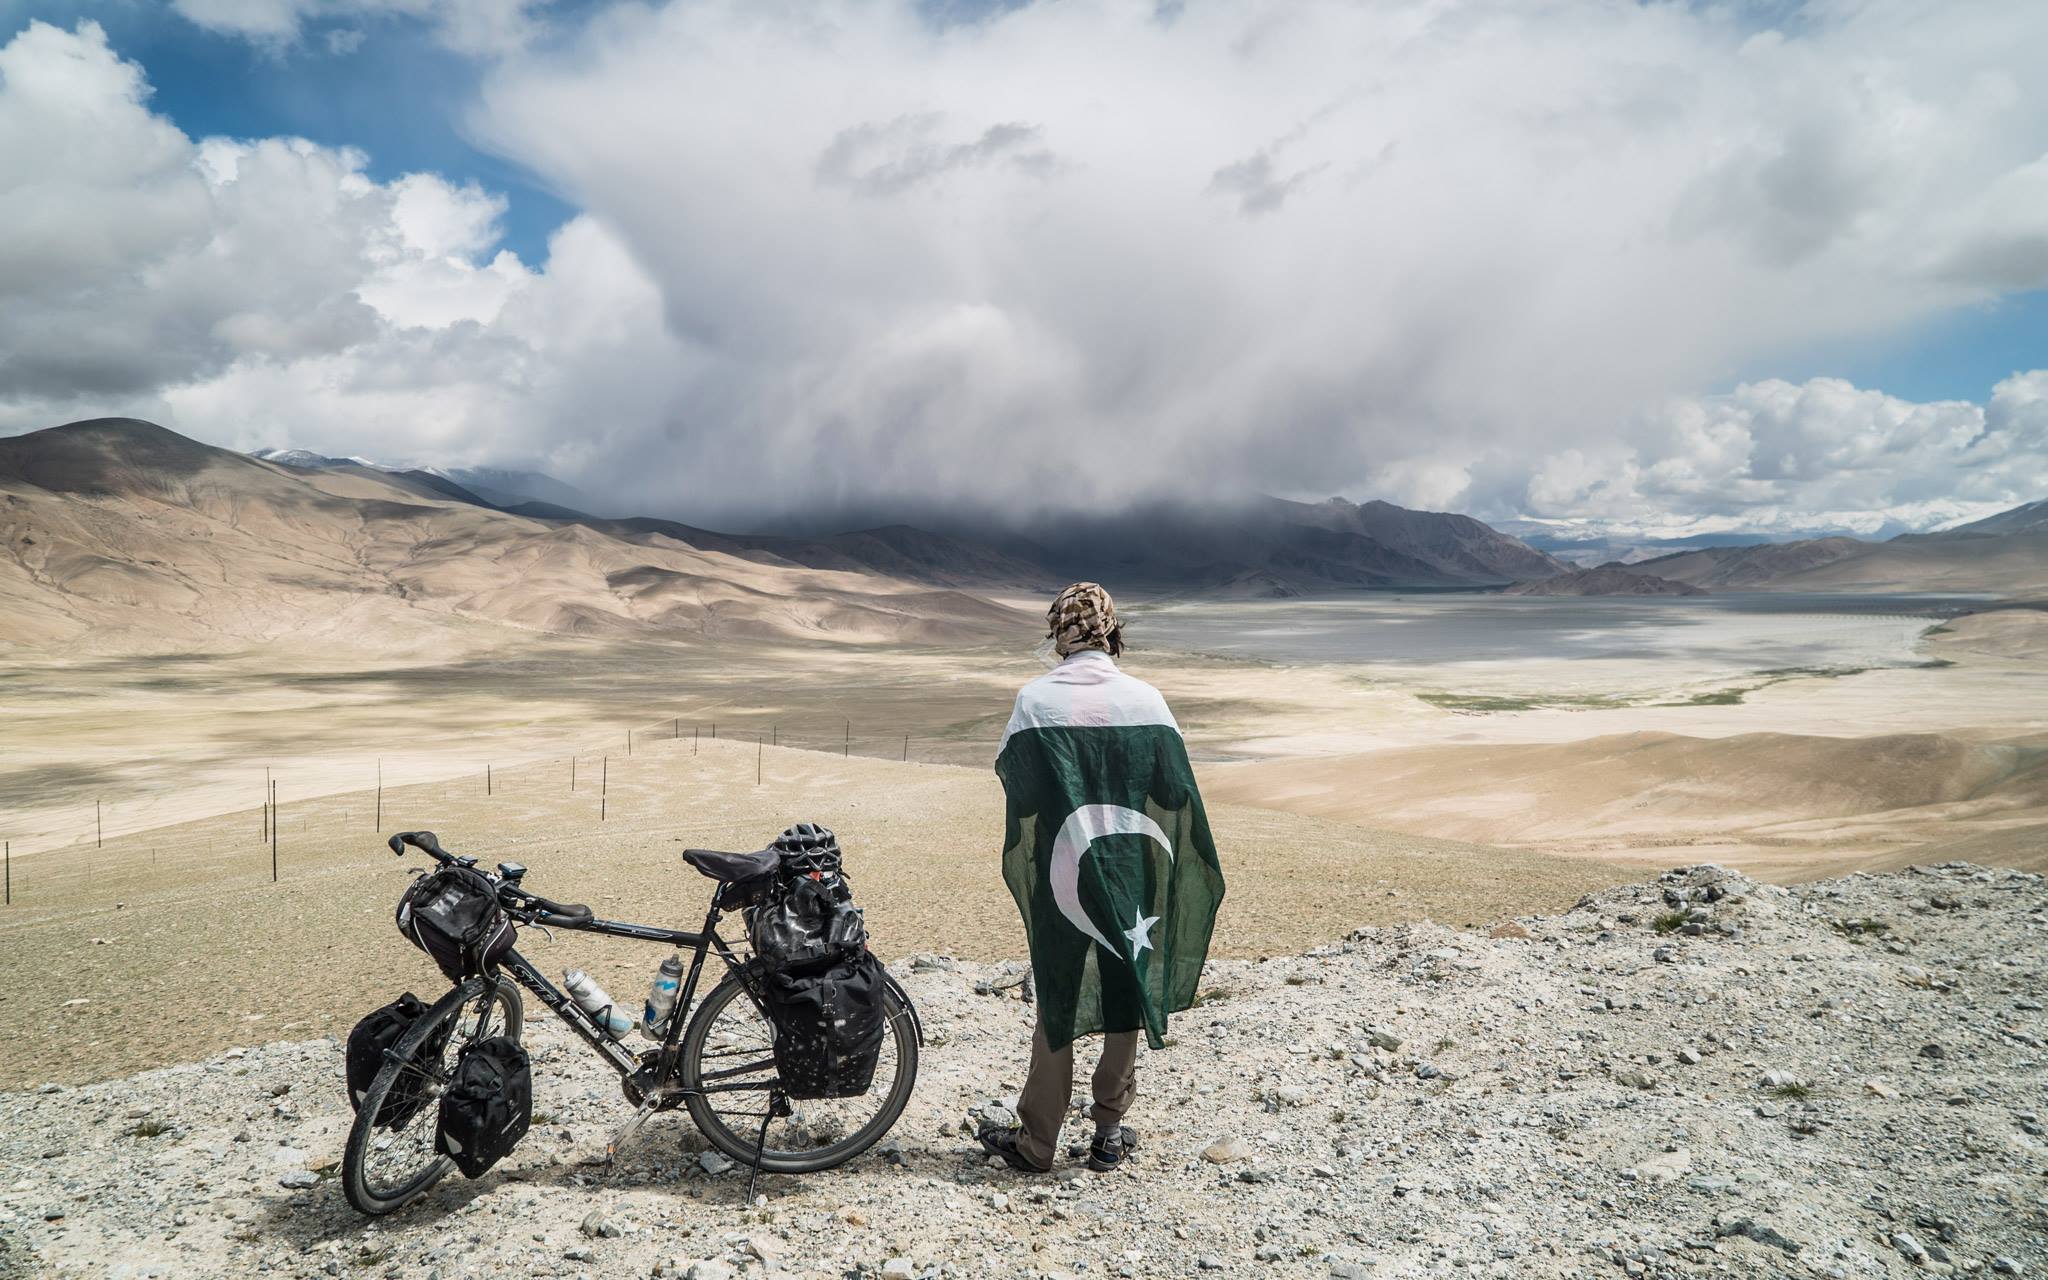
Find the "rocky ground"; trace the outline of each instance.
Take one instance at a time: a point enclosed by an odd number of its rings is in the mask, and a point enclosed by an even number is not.
[[[373,1224],[350,1212],[333,1176],[350,1117],[333,1040],[270,1044],[108,1083],[0,1093],[0,1276],[746,1276],[1565,1276],[2048,1275],[2047,885],[2039,875],[1955,865],[1778,889],[1708,866],[1592,895],[1571,912],[1477,934],[1430,926],[1373,929],[1300,956],[1216,963],[1204,1002],[1176,1019],[1170,1050],[1141,1059],[1140,1153],[1115,1175],[1093,1175],[1072,1161],[1047,1178],[1024,1178],[977,1159],[966,1133],[1018,1086],[1032,1012],[994,968],[923,956],[898,966],[931,1034],[917,1095],[888,1146],[833,1174],[763,1180],[764,1199],[747,1204],[744,1171],[721,1169],[679,1113],[659,1117],[615,1167],[589,1163],[625,1113],[614,1082],[552,1026],[532,1023],[540,1122],[513,1158],[476,1183],[452,1178],[413,1210]]]

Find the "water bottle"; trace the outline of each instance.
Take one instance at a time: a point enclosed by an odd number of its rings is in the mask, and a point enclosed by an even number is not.
[[[684,966],[679,955],[671,955],[662,962],[655,976],[644,1008],[640,1029],[648,1039],[658,1040],[664,1036],[668,1022],[677,1002]]]
[[[619,1009],[598,983],[580,970],[571,970],[565,973],[564,986],[576,1003],[602,1028],[615,1038],[624,1037],[635,1025],[631,1018]]]

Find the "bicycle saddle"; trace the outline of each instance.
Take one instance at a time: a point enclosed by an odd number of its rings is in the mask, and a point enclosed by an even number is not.
[[[750,879],[773,872],[780,864],[780,855],[774,848],[742,853],[690,848],[683,851],[683,859],[705,876],[721,882],[732,882]]]

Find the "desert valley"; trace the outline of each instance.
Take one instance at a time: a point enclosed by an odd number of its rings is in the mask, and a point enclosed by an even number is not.
[[[378,834],[423,825],[491,859],[516,848],[537,873],[607,890],[653,917],[692,911],[696,887],[672,854],[682,843],[750,847],[799,817],[841,829],[872,884],[884,946],[999,960],[1015,953],[1006,894],[988,869],[1002,805],[989,765],[1014,689],[1038,671],[1039,600],[1066,575],[1127,576],[1133,668],[1169,692],[1212,802],[1233,880],[1218,945],[1234,956],[1303,947],[1365,922],[1428,918],[1474,928],[1661,867],[1713,860],[1785,882],[1957,857],[2036,870],[2048,862],[2048,612],[2048,521],[2038,509],[1983,530],[1799,555],[1781,546],[1615,567],[1705,586],[1705,598],[1517,598],[1484,588],[1568,576],[1571,566],[1466,519],[1389,508],[1276,504],[1184,523],[1159,549],[1126,537],[1106,564],[1018,540],[1005,547],[901,527],[819,538],[749,537],[486,500],[441,477],[340,462],[300,468],[210,448],[146,423],[110,419],[0,440],[0,582],[7,745],[0,786],[13,878],[1,953],[10,972],[60,956],[91,1013],[61,1017],[16,996],[0,1002],[8,1074],[79,1079],[227,1046],[245,1030],[216,1020],[115,1049],[108,1022],[175,992],[113,986],[138,938],[174,930],[186,965],[205,966],[211,947],[263,956],[238,929],[214,940],[194,905],[266,893],[297,902],[274,927],[295,932],[323,901],[363,925],[401,883]],[[357,1002],[284,982],[236,992],[250,1018],[329,1028]],[[374,927],[334,927],[318,944],[354,965],[413,964]],[[280,881],[273,887],[264,804],[276,782]]]
[[[1013,1040],[1016,912],[994,870],[1003,797],[988,767],[1016,686],[1040,672],[1043,598],[1069,576],[1097,576],[1121,590],[1132,643],[1126,665],[1167,691],[1188,737],[1231,885],[1215,940],[1218,991],[1259,993],[1213,1022],[1214,1049],[1242,1065],[1322,1033],[1265,962],[1350,939],[1526,985],[1538,964],[1489,941],[1643,920],[1630,884],[1670,869],[1715,862],[1757,878],[1745,891],[1765,918],[1794,920],[1771,881],[1833,901],[1839,876],[1967,860],[2019,878],[2048,869],[2048,524],[2037,507],[1983,528],[1899,541],[1613,562],[1593,574],[1462,517],[1375,505],[1274,503],[1187,514],[1158,542],[1096,531],[1115,554],[902,527],[817,537],[721,534],[480,495],[440,475],[320,459],[302,467],[213,449],[146,423],[104,419],[0,441],[0,824],[10,847],[6,915],[0,916],[0,1082],[33,1087],[9,1123],[82,1198],[102,1175],[72,1164],[63,1107],[97,1105],[102,1080],[193,1136],[233,1124],[233,1092],[186,1095],[258,1063],[287,1133],[279,1175],[251,1173],[322,1258],[349,1267],[446,1253],[425,1221],[339,1245],[358,1229],[338,1203],[292,1214],[290,1198],[331,1171],[333,1041],[376,994],[421,984],[423,959],[393,935],[390,906],[406,879],[381,837],[433,828],[452,849],[519,860],[542,891],[589,902],[605,915],[693,924],[710,886],[679,861],[685,845],[751,848],[800,818],[836,827],[880,948],[960,1044]],[[702,1196],[721,1170],[658,1144],[607,1175],[605,1208],[629,1238],[601,1256],[656,1274],[729,1275],[782,1249],[966,1270],[989,1232],[906,1186],[901,1168],[950,1160],[954,1110],[1000,1116],[997,1083],[937,1047],[933,1083],[919,1096],[919,1137],[837,1187],[779,1184],[750,1231],[719,1242],[656,1202],[672,1184]],[[1461,1249],[1449,1220],[1429,1214],[1347,1245],[1270,1194],[1214,1219],[1196,1157],[1158,1192],[1175,1208],[1147,1233],[1196,1241],[1218,1268],[1273,1270],[1283,1240],[1317,1274],[1427,1274]],[[1592,1260],[1685,1274],[1686,1247],[1761,1265],[1777,1247],[1689,1222],[1676,1199],[1619,1237],[1592,1219],[1502,1228],[1497,1274],[1578,1274]],[[32,1233],[34,1255],[128,1275],[292,1267],[270,1228],[175,1234],[175,1247],[110,1245],[110,1219]],[[1371,1020],[1408,1023],[1357,1052],[1347,1079],[1461,1078],[1455,1044],[1487,1039],[1481,1004],[1395,1003]],[[469,1274],[576,1268],[596,1257],[590,1224],[467,1256]],[[645,980],[643,952],[572,937],[534,948],[547,968],[582,967],[617,991]],[[529,1210],[580,1215],[588,1178],[553,1186],[548,1171],[584,1162],[568,1144],[507,1175],[539,1180]],[[1295,1162],[1287,1123],[1215,1159],[1248,1161],[1246,1180],[1324,1177]],[[1627,1132],[1601,1132],[1629,1192],[1666,1177]],[[1988,1248],[2017,1248],[1940,1180],[1923,1191]],[[1259,1075],[1270,1113],[1305,1096],[1295,1069]],[[1192,1151],[1225,1144],[1177,1117],[1159,1135]],[[882,1239],[859,1227],[863,1196],[897,1207]],[[1379,1130],[1335,1141],[1348,1180]],[[1328,959],[1286,959],[1287,983],[1322,983]],[[603,1107],[604,1086],[557,1105],[557,1124]],[[1914,886],[1880,876],[1869,890],[1898,912]],[[37,1177],[17,1183],[22,1205],[48,1200]]]

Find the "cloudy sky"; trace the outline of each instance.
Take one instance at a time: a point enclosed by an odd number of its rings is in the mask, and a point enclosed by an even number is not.
[[[406,462],[535,466],[622,507],[745,526],[788,512],[1029,511],[1247,492],[1352,497],[1661,534],[1924,528],[2048,496],[2048,43],[2048,5],[1982,0],[1636,3],[1623,0],[1047,0],[1012,6],[955,0],[592,0],[0,0],[0,434],[120,412],[231,447],[292,446]]]

